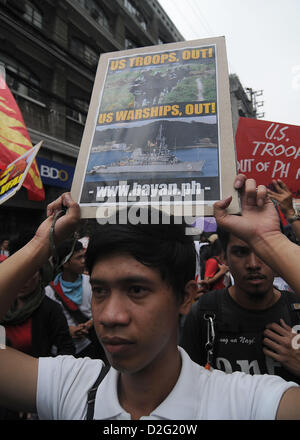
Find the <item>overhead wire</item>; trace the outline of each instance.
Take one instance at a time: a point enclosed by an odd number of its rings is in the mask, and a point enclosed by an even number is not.
[[[183,21],[188,24],[189,27],[193,34],[191,38],[199,39],[206,37],[216,37],[217,35],[213,29],[205,15],[201,9],[200,0],[185,0],[184,4],[181,0],[172,0],[172,9],[173,21],[176,27],[180,28],[180,24],[179,20]],[[229,72],[233,73],[238,71],[234,67],[232,62],[228,59]],[[202,28],[201,31],[198,27],[196,29],[194,18],[200,22]],[[171,15],[171,11],[167,11],[167,7],[164,7],[168,15]],[[185,36],[185,31],[180,29],[180,32]],[[203,36],[202,29],[207,35]],[[175,18],[175,15],[178,15],[178,19]]]
[[[209,36],[215,36],[215,33],[209,23],[205,16],[201,10],[201,8],[199,4],[199,0],[186,0],[190,7],[193,11],[196,16],[200,21],[201,22],[203,27]]]
[[[178,20],[180,20],[187,24],[189,28],[195,36],[189,37],[189,39],[194,38],[199,38],[199,30],[195,25],[195,24],[191,18],[191,16],[188,12],[188,10],[185,6],[185,3],[184,3],[180,1],[173,1],[172,4],[172,17],[174,14],[174,12],[178,12]],[[175,23],[176,27],[180,27],[176,23],[177,20],[173,16],[173,20]],[[180,8],[182,4],[183,8]],[[167,11],[168,15],[170,15],[169,11],[168,13]],[[179,32],[183,33],[183,30]]]
[[[184,10],[178,6],[184,3],[172,0],[172,10],[177,9],[180,13],[183,20],[187,22],[189,26],[195,34],[195,38],[205,38],[198,29],[195,28],[195,25],[191,17],[192,16],[199,20],[203,29],[207,35],[205,37],[213,37],[217,36],[216,32],[213,29],[205,15],[201,10],[201,6],[199,0],[186,0],[184,4],[185,5]],[[228,63],[230,72],[236,72],[236,70],[232,64],[232,63],[228,58]],[[179,26],[178,22],[175,26]]]

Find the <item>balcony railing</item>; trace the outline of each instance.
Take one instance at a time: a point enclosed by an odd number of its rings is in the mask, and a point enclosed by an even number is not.
[[[53,108],[41,102],[36,101],[28,97],[16,93],[14,94],[21,112],[25,123],[27,127],[49,136],[56,137],[63,141],[79,146],[80,145],[83,132],[86,115],[58,102],[59,110]]]

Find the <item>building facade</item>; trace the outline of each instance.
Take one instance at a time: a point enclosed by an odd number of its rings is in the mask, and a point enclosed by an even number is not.
[[[39,153],[38,162],[46,194],[46,202],[33,202],[28,200],[26,192],[23,188],[0,208],[0,236],[12,234],[19,229],[30,230],[41,221],[46,205],[64,191],[69,189],[81,141],[99,57],[102,53],[184,40],[182,36],[156,0],[144,0],[140,2],[130,0],[0,0],[0,68],[5,69],[6,81],[20,108],[33,144],[43,140],[43,145]]]
[[[233,131],[235,135],[237,129],[238,123],[240,117],[257,118],[257,109],[253,97],[255,92],[249,93],[245,90],[236,74],[232,74],[229,76],[231,105],[232,117]]]

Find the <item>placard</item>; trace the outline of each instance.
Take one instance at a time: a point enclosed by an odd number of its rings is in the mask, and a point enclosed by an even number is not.
[[[257,183],[271,187],[273,179],[281,179],[288,186],[292,193],[294,198],[300,198],[300,127],[281,123],[247,118],[240,118],[236,134],[236,144],[238,165],[239,171],[246,175],[247,177],[255,179]]]
[[[235,212],[239,210],[237,195],[233,191],[233,182],[236,170],[225,41],[223,37],[219,38],[200,40],[147,47],[101,55],[71,191],[72,196],[80,205],[83,218],[101,218],[107,216],[107,208],[135,207],[148,205],[181,216],[187,213],[194,216],[212,215],[214,202],[233,194],[230,211]]]
[[[39,143],[22,155],[8,165],[4,170],[0,171],[0,205],[13,196],[20,189],[33,162],[42,144],[41,140]]]

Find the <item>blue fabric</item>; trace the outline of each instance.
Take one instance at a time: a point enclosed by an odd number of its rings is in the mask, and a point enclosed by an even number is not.
[[[55,285],[59,282],[65,295],[72,301],[78,305],[82,304],[82,297],[83,293],[82,284],[82,275],[79,275],[76,281],[74,282],[69,282],[62,279],[62,273],[59,273],[54,280]]]

